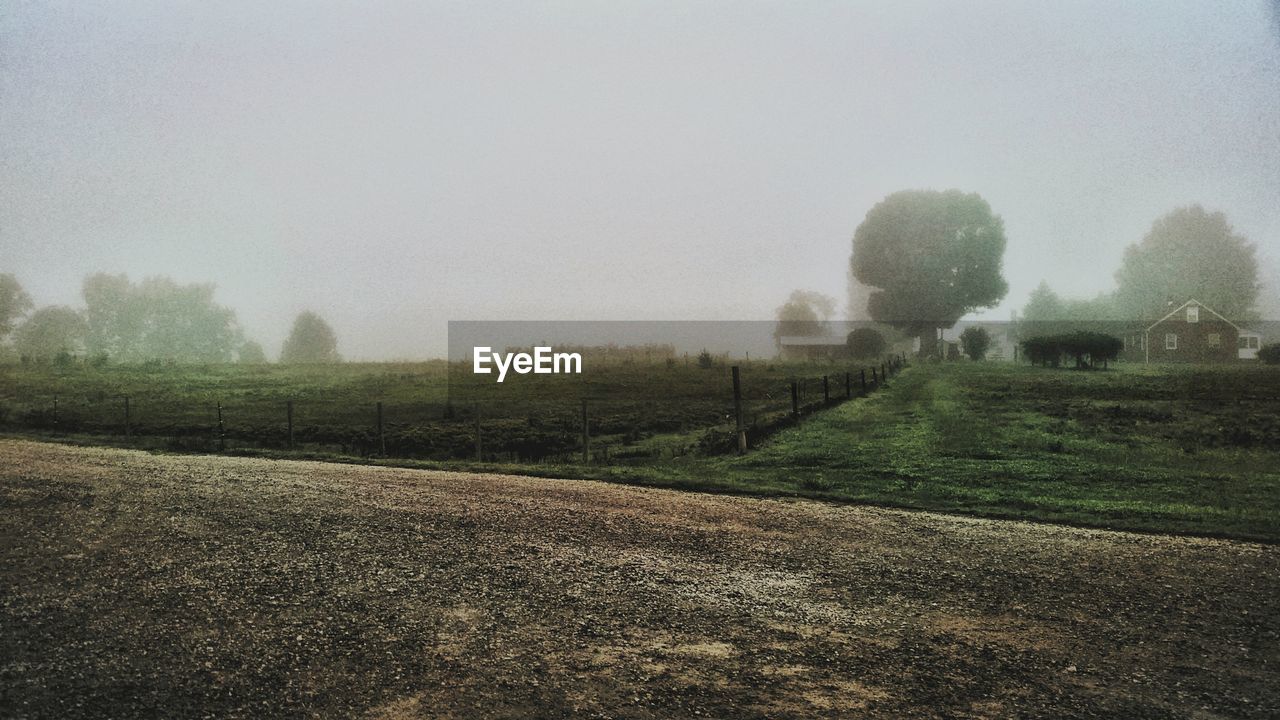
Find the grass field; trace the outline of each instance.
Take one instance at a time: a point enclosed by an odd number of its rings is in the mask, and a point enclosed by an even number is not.
[[[442,419],[448,383],[444,365],[357,365],[332,368],[166,368],[155,374],[129,368],[81,369],[60,375],[46,369],[7,368],[0,391],[10,430],[34,427],[21,421],[40,417],[32,402],[59,389],[93,407],[96,388],[109,408],[113,396],[134,391],[175,408],[203,407],[204,419],[155,413],[176,427],[189,422],[195,449],[209,449],[211,408],[221,396],[230,416],[259,414],[266,419],[241,425],[249,434],[258,426],[268,440],[239,444],[237,452],[280,455],[281,407],[288,397],[297,399],[306,456],[356,461],[357,445],[317,442],[362,425],[366,444],[372,421],[371,396],[388,398],[389,436],[429,443],[433,433],[446,433],[457,452],[377,462],[434,467],[490,469],[555,477],[586,478],[709,491],[798,496],[1107,527],[1280,541],[1280,369],[1259,366],[1123,367],[1102,373],[995,364],[958,363],[910,367],[880,393],[809,416],[804,422],[770,437],[745,457],[699,451],[708,437],[722,437],[729,410],[727,368],[623,368],[591,379],[590,403],[604,417],[628,418],[613,425],[601,418],[598,442],[615,450],[607,462],[577,463],[579,397],[567,378],[561,392],[514,389],[504,417],[485,417],[486,446],[500,438],[558,437],[564,451],[541,462],[478,463],[456,459],[472,453],[474,437],[470,418]],[[821,375],[822,368],[757,365],[743,371],[749,418],[789,407],[785,380],[795,374]],[[328,406],[327,425],[309,425],[305,414]],[[421,426],[401,421],[414,407],[428,420]],[[86,442],[108,440],[90,427]]]
[[[208,451],[218,448],[218,405],[222,406],[224,445],[234,448],[279,449],[289,447],[287,403],[293,402],[295,448],[311,452],[369,455],[381,454],[376,434],[378,402],[383,404],[387,456],[439,460],[475,458],[475,414],[482,416],[485,458],[504,461],[561,460],[580,456],[582,401],[588,402],[593,450],[616,459],[681,455],[714,441],[726,447],[733,402],[730,368],[721,364],[705,369],[683,363],[597,365],[581,376],[511,376],[502,385],[440,361],[423,363],[344,364],[327,366],[173,366],[167,365],[90,367],[0,366],[0,424],[9,428],[107,437],[125,435],[125,397],[129,398],[129,428],[134,444],[161,449]],[[789,381],[799,379],[802,404],[812,406],[822,401],[821,374],[840,372],[830,391],[843,396],[843,368],[742,362],[744,417],[749,425],[765,427],[790,411]]]
[[[887,393],[818,415],[798,429],[786,431],[756,453],[722,463],[739,483],[781,482],[834,497],[940,510],[1149,530],[1213,533],[1273,540],[1280,539],[1280,374],[1270,368],[1131,368],[1116,372],[1079,372],[988,364],[962,364],[915,368],[899,377]]]

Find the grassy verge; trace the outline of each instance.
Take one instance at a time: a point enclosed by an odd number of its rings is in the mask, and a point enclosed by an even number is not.
[[[1272,541],[1280,540],[1280,458],[1273,445],[1241,428],[1213,434],[1202,428],[1222,429],[1215,409],[1229,408],[1235,420],[1249,426],[1266,425],[1268,417],[1239,417],[1239,404],[1220,398],[1216,404],[1169,386],[1200,385],[1190,370],[1083,373],[992,365],[920,367],[903,374],[887,392],[816,417],[800,428],[787,431],[754,454],[724,462],[724,470],[745,485],[782,483],[833,498],[944,511],[1135,530],[1219,535]],[[1275,373],[1238,374],[1232,386],[1239,395],[1259,391],[1259,380],[1275,383]],[[1153,394],[1151,384],[1170,391]]]

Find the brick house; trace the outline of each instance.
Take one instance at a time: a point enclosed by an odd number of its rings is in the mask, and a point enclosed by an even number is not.
[[[1144,362],[1186,362],[1191,363],[1232,362],[1239,358],[1238,347],[1242,331],[1240,327],[1212,309],[1193,299],[1186,302],[1140,332],[1132,332],[1123,337],[1126,357]]]

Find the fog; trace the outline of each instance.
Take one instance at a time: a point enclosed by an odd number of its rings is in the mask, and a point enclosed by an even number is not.
[[[671,3],[69,3],[49,7],[8,3],[0,10],[0,271],[14,273],[38,304],[79,304],[82,278],[97,270],[218,284],[217,301],[235,309],[246,334],[276,356],[297,312],[311,308],[331,322],[346,359],[443,356],[448,320],[767,320],[797,287],[844,299],[851,236],[871,205],[897,189],[953,187],[980,193],[1005,221],[1007,297],[980,318],[1007,320],[1043,279],[1062,295],[1086,297],[1111,290],[1126,245],[1140,240],[1159,215],[1192,202],[1225,213],[1237,231],[1258,245],[1265,317],[1280,316],[1280,22],[1274,2],[1157,2],[1144,3]]]

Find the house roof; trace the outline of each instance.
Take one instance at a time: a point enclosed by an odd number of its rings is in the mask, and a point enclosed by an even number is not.
[[[1219,313],[1195,299],[1191,299],[1167,314],[1146,328],[1148,332],[1155,327],[1187,307],[1193,304],[1211,313],[1238,330],[1242,330],[1239,326],[1229,320]]]
[[[782,336],[779,343],[784,346],[833,346],[838,345],[842,346],[846,344],[843,340],[830,336]]]

